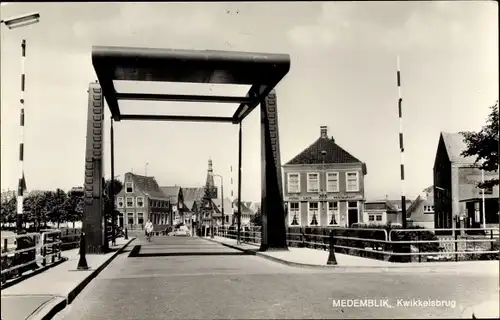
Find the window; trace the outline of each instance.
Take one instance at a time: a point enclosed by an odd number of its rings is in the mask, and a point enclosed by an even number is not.
[[[122,197],[117,197],[117,207],[120,208],[124,208],[124,198]]]
[[[309,202],[308,205],[308,225],[311,226],[318,226],[320,225],[319,218],[319,206],[318,202]]]
[[[338,172],[328,172],[327,175],[327,192],[339,192],[339,176]]]
[[[317,173],[307,173],[307,192],[315,193],[319,192],[319,174]]]
[[[346,172],[346,191],[349,192],[355,192],[359,191],[359,185],[358,172]]]
[[[433,213],[434,211],[434,206],[426,206],[428,205],[424,206],[424,213]]]
[[[127,208],[133,208],[134,206],[134,198],[132,197],[127,197],[126,200],[126,204]]]
[[[328,226],[334,226],[339,225],[340,220],[339,213],[339,203],[337,202],[329,202],[328,205],[328,212],[327,214]]]
[[[138,212],[137,215],[137,224],[144,224],[144,213],[142,212]]]
[[[134,214],[133,212],[129,212],[127,213],[128,219],[128,224],[130,224],[130,225],[134,224]]]
[[[376,221],[382,221],[382,215],[376,215]]]
[[[374,221],[375,219],[374,220],[374,215],[369,215],[368,218],[369,216],[369,221]]]
[[[136,206],[139,207],[144,207],[144,197],[137,197],[136,200]]]
[[[300,207],[300,203],[296,202],[290,202],[288,205],[289,210],[288,211],[289,226],[301,226]]]
[[[125,185],[126,193],[132,193],[134,192],[133,187],[133,183],[131,182],[127,182]]]
[[[288,180],[288,193],[300,193],[300,174],[298,173],[289,173],[287,174]]]

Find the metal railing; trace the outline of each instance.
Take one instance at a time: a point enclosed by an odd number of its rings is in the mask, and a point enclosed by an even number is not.
[[[69,230],[45,230],[40,233],[29,233],[17,235],[6,236],[2,236],[1,247],[1,264],[2,268],[1,273],[2,283],[16,276],[22,275],[25,272],[54,263],[61,260],[61,251],[68,248],[77,247],[80,241],[80,231],[74,229],[70,232]],[[64,239],[69,239],[69,241],[64,241]]]
[[[409,261],[422,262],[422,256],[427,261],[446,261],[454,259],[455,261],[485,259],[486,255],[490,255],[487,261],[498,257],[499,228],[493,228],[455,229],[455,236],[451,238],[445,238],[435,235],[435,231],[452,231],[452,229],[394,229],[388,230],[381,228],[373,228],[307,227],[311,229],[321,230],[322,234],[287,232],[287,242],[290,247],[309,247],[313,249],[327,250],[329,243],[329,233],[332,229],[336,240],[335,250],[336,252],[388,261]],[[241,230],[240,237],[242,243],[261,244],[261,234],[260,227],[247,228]],[[217,236],[236,239],[238,231],[226,228],[218,228]],[[486,235],[466,236],[459,235],[461,230],[466,231],[470,230],[481,231]],[[356,236],[360,233],[372,233],[371,238]],[[381,237],[375,238],[376,232]],[[452,243],[452,248],[445,244]]]

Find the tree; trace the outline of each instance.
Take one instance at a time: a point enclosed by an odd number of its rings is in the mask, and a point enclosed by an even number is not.
[[[49,209],[48,204],[49,206],[51,196],[52,196],[51,192],[47,191],[36,190],[29,193],[24,200],[23,208],[26,215],[23,221],[30,222],[34,222],[37,230],[41,224],[41,221],[46,219]]]
[[[486,171],[497,171],[499,162],[499,113],[498,100],[496,104],[490,107],[491,111],[486,121],[486,125],[478,132],[461,132],[464,138],[464,142],[466,143],[466,149],[460,154],[463,156],[476,156],[475,164],[480,168]],[[493,178],[477,185],[481,188],[488,188],[499,185],[499,178]]]
[[[119,180],[115,179],[111,180],[112,179],[109,179],[105,181],[104,190],[105,212],[106,219],[107,218],[111,218],[113,210],[114,200],[116,196],[123,188],[123,183]],[[114,195],[110,197],[111,193],[111,189],[112,181],[113,181],[113,191]]]
[[[1,197],[0,209],[1,215],[1,219],[2,223],[10,223],[15,221],[15,217],[17,209],[16,203],[17,203],[15,191],[5,191],[7,192],[2,192]]]
[[[60,223],[67,220],[68,216],[68,212],[67,197],[66,193],[62,190],[58,188],[56,191],[50,191],[49,198],[47,202],[47,210],[48,208],[47,217],[48,220],[53,223],[57,223],[58,229]]]
[[[257,210],[256,214],[252,217],[251,222],[253,225],[258,226],[262,226],[262,214],[260,206]]]
[[[64,208],[63,212],[66,212],[66,217],[67,221],[73,223],[73,229],[75,226],[75,222],[82,220],[83,214],[83,210],[84,200],[83,195],[76,193],[70,193],[67,198],[63,206]]]

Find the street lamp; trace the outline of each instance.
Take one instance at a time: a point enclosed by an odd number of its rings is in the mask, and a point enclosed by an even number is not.
[[[26,188],[26,184],[24,172],[24,121],[25,117],[24,102],[25,80],[26,82],[25,71],[26,45],[26,40],[23,39],[21,43],[21,83],[20,106],[20,128],[21,134],[19,154],[19,160],[21,169],[20,172],[17,196],[17,233],[19,234],[23,232],[23,228],[22,224],[23,220],[23,208],[24,198],[23,194]],[[39,22],[40,18],[40,13],[33,13],[31,14],[25,15],[0,21],[0,24],[5,24],[10,29],[12,29],[30,25]]]
[[[213,176],[218,177],[221,179],[221,199],[222,223],[222,228],[224,231],[225,223],[224,204],[224,193],[223,188],[224,184],[224,180],[222,175],[214,174],[212,173]]]

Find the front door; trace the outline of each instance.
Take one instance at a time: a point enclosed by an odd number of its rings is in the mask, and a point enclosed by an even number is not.
[[[358,205],[357,201],[349,201],[348,204],[348,227],[352,226],[354,223],[358,223]]]

